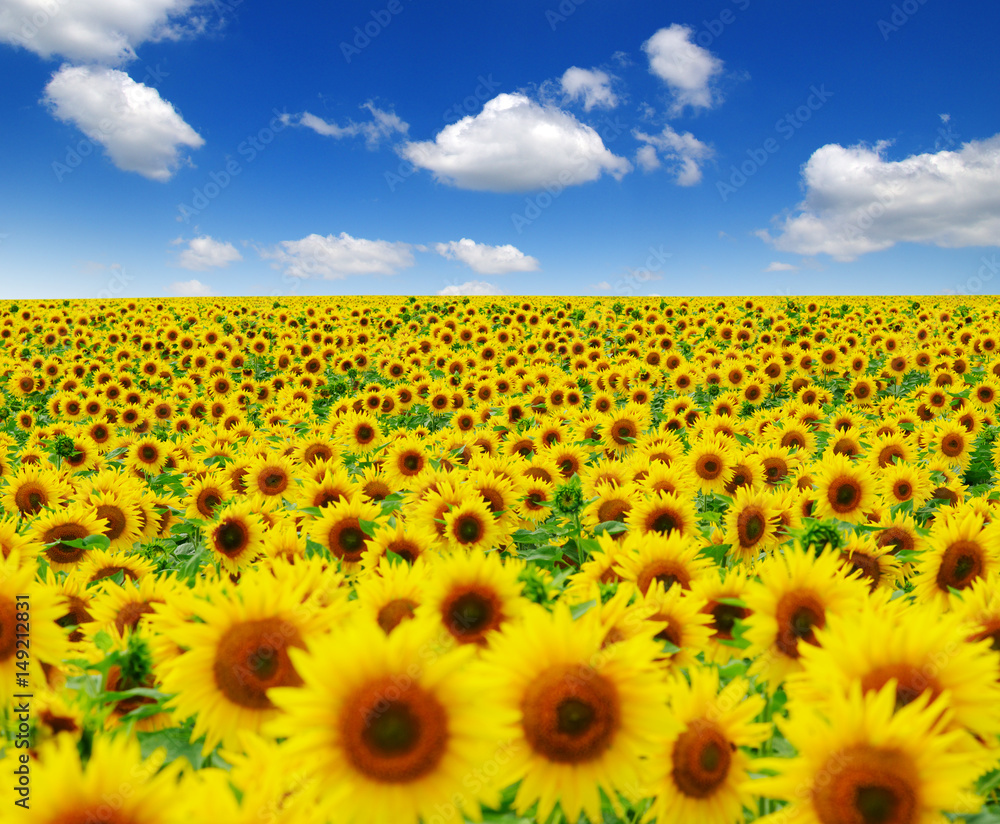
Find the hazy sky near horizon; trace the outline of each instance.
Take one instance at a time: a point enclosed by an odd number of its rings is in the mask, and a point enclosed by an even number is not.
[[[202,295],[439,294],[693,295],[998,293],[1000,261],[1000,70],[995,47],[1000,7],[994,2],[844,0],[836,4],[719,0],[669,3],[586,0],[486,3],[389,0],[276,4],[236,0],[0,0],[0,187],[0,298]]]

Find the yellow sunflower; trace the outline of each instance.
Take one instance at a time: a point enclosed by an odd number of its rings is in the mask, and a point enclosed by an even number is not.
[[[107,527],[106,519],[97,517],[91,508],[76,503],[66,508],[43,512],[31,521],[31,534],[36,541],[46,547],[42,553],[54,571],[75,569],[81,562],[88,551],[85,547],[68,545],[65,541],[81,541],[92,535],[102,534]]]
[[[466,499],[449,509],[444,515],[444,536],[448,549],[455,551],[467,550],[475,552],[496,549],[501,535],[500,530],[486,502],[480,497]]]
[[[631,532],[650,536],[678,534],[687,538],[693,536],[697,520],[693,496],[683,491],[673,492],[659,491],[641,498],[628,510],[625,521]]]
[[[711,560],[700,554],[700,544],[693,538],[673,530],[665,535],[654,533],[643,535],[631,532],[624,540],[614,569],[621,579],[633,583],[644,597],[653,583],[658,582],[666,590],[676,584],[680,589],[689,590],[696,580],[707,575],[714,565]]]
[[[927,540],[929,545],[915,568],[914,593],[919,600],[936,604],[939,609],[947,610],[953,601],[952,590],[964,590],[978,580],[1000,569],[1000,531],[993,525],[985,528],[982,515],[970,510],[962,516],[949,519],[936,519]]]
[[[665,733],[671,726],[662,677],[654,663],[658,647],[644,635],[601,648],[606,632],[597,610],[589,610],[574,622],[568,608],[559,604],[552,614],[539,607],[528,610],[522,622],[509,624],[484,652],[479,684],[491,713],[513,714],[518,721],[509,760],[500,774],[503,785],[519,781],[514,806],[521,816],[537,802],[536,818],[546,821],[558,802],[567,821],[576,821],[584,811],[592,822],[601,820],[601,790],[622,815],[618,792],[636,797],[643,761],[661,749]]]
[[[374,522],[380,518],[382,511],[378,504],[363,501],[359,496],[352,499],[337,501],[324,508],[322,515],[308,524],[308,532],[311,539],[325,548],[341,563],[342,569],[346,572],[356,572],[360,567],[360,563],[372,540],[362,527],[361,521]]]
[[[751,487],[743,486],[737,489],[725,517],[725,541],[730,545],[729,554],[742,561],[752,561],[779,543],[780,539],[778,528],[781,521],[779,511],[773,504],[773,496],[766,490],[754,491]]]
[[[440,630],[434,623],[415,619],[403,622],[388,635],[374,622],[356,621],[309,645],[308,651],[291,651],[292,662],[302,677],[302,687],[271,690],[268,696],[283,712],[269,727],[270,734],[287,739],[279,749],[281,762],[289,768],[303,768],[316,783],[316,815],[346,823],[417,824],[418,819],[460,823],[465,816],[479,817],[479,803],[497,804],[496,782],[484,775],[483,765],[500,763],[510,757],[513,711],[493,706],[485,713],[481,689],[468,670],[475,651],[471,645],[444,649],[436,640]]]
[[[659,754],[646,763],[646,791],[655,798],[644,820],[699,822],[706,824],[734,824],[743,820],[743,808],[752,806],[752,798],[746,786],[752,761],[740,747],[756,747],[772,735],[771,725],[752,721],[764,709],[765,699],[759,694],[747,695],[749,684],[745,679],[737,677],[720,689],[718,670],[697,665],[690,670],[690,685],[682,678],[674,679],[670,688],[669,703],[674,722],[670,737]]]
[[[251,501],[244,500],[232,503],[215,511],[215,520],[206,526],[206,543],[212,551],[212,556],[229,574],[237,574],[255,560],[264,550],[265,531],[263,521],[254,509]]]
[[[853,463],[844,455],[835,454],[824,457],[815,477],[816,492],[815,513],[817,517],[836,519],[854,524],[864,521],[867,512],[876,502],[874,487],[874,478],[867,467]]]
[[[0,503],[7,512],[18,512],[23,516],[30,517],[47,508],[54,508],[70,496],[70,488],[55,469],[47,469],[34,465],[26,465],[4,478],[6,483]]]

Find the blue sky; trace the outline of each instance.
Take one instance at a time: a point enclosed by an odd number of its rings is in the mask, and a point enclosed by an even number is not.
[[[843,2],[832,4],[724,0],[673,3],[594,0],[486,3],[401,1],[278,4],[229,0],[0,0],[0,118],[0,296],[18,298],[201,295],[404,294],[730,295],[759,294],[995,294],[1000,280],[1000,67],[994,56],[1000,6],[986,2]]]

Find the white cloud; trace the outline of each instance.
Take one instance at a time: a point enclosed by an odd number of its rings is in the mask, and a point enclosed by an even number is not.
[[[712,81],[722,70],[723,62],[691,40],[694,30],[690,27],[674,23],[671,27],[659,29],[642,47],[649,57],[650,71],[666,83],[674,97],[672,112],[678,115],[686,105],[696,108],[711,108],[718,100],[717,91],[712,88]]]
[[[119,169],[136,172],[150,179],[167,181],[182,161],[179,152],[181,146],[200,148],[205,142],[177,113],[171,104],[161,98],[157,90],[134,81],[125,72],[101,67],[72,67],[64,64],[53,76],[46,88],[44,100],[55,117],[78,127],[91,141],[104,147],[111,160]]]
[[[483,295],[487,296],[496,295],[504,295],[505,293],[493,284],[483,281],[468,281],[461,284],[448,286],[436,293],[440,296],[472,296]]]
[[[619,101],[611,89],[611,77],[605,72],[597,69],[589,70],[573,66],[565,71],[560,81],[563,92],[572,100],[584,99],[584,110],[589,111],[596,106],[603,108],[614,108]]]
[[[275,268],[284,267],[287,275],[303,278],[319,277],[331,280],[339,279],[353,275],[393,274],[414,264],[414,259],[409,244],[396,242],[355,238],[343,231],[339,236],[311,234],[299,240],[283,241],[275,249],[258,251],[262,258],[276,260]]]
[[[179,257],[178,262],[181,267],[192,270],[202,270],[225,267],[232,263],[243,259],[241,254],[231,243],[218,241],[208,236],[200,236],[190,240],[187,248],[182,251]]]
[[[590,288],[595,290],[602,291],[607,291],[611,289],[611,284],[607,281],[602,281],[595,284],[591,284]]]
[[[180,281],[170,284],[169,290],[172,294],[183,297],[190,297],[211,296],[216,294],[210,287],[195,279],[187,281]]]
[[[799,267],[787,263],[774,261],[770,263],[764,271],[769,272],[797,271]]]
[[[526,255],[512,245],[493,246],[476,242],[463,237],[461,240],[435,244],[434,248],[437,253],[448,259],[461,261],[479,274],[493,275],[514,272],[536,271],[539,265],[536,258]]]
[[[373,115],[370,121],[359,123],[349,120],[345,127],[330,123],[308,112],[299,116],[298,125],[307,127],[322,135],[337,138],[363,136],[369,149],[376,149],[381,139],[390,138],[395,134],[406,134],[409,128],[408,124],[400,119],[394,112],[386,112],[376,107],[371,100],[361,106],[366,109]]]
[[[203,30],[206,24],[206,17],[186,15],[200,0],[4,0],[0,13],[0,42],[23,47],[45,58],[57,55],[78,62],[120,65],[135,59],[135,48],[147,40],[173,39]]]
[[[509,192],[537,190],[549,185],[570,186],[597,180],[604,171],[619,179],[631,169],[631,163],[608,150],[597,132],[568,113],[552,106],[542,106],[521,94],[501,94],[486,103],[479,115],[466,117],[442,129],[433,141],[411,142],[404,145],[401,153],[417,166],[431,170],[439,181],[464,189]]]
[[[678,133],[667,124],[660,135],[651,135],[638,131],[633,132],[634,136],[647,144],[638,151],[637,160],[643,169],[648,171],[658,167],[660,162],[653,149],[658,150],[666,162],[678,185],[689,186],[699,183],[702,178],[701,164],[713,156],[713,150],[706,144],[694,137],[690,132]]]
[[[806,196],[792,214],[777,222],[777,237],[762,229],[756,234],[779,250],[806,255],[825,253],[838,260],[849,261],[863,254],[888,248],[899,242],[931,244],[947,248],[1000,245],[1000,135],[964,144],[959,150],[912,155],[897,161],[888,161],[883,156],[887,143],[846,147],[831,143],[816,150],[802,170]]]

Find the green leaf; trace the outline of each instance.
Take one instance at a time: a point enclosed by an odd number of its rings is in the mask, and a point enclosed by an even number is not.
[[[378,525],[378,523],[374,521],[370,521],[363,519],[359,519],[359,526],[363,533],[369,537],[373,537],[375,530]]]
[[[664,653],[672,655],[675,654],[682,649],[668,640],[663,640],[661,649]]]
[[[101,651],[106,652],[110,651],[113,645],[113,640],[109,633],[103,630],[101,630],[94,635],[94,643]]]
[[[203,737],[196,742],[190,742],[190,730],[182,728],[170,728],[153,732],[137,733],[143,758],[148,758],[150,754],[162,747],[166,751],[164,764],[170,763],[180,757],[186,758],[196,770],[201,768],[204,760],[201,754]]]
[[[590,600],[570,607],[573,620],[576,620],[596,605],[596,600]]]
[[[726,598],[721,598],[717,599],[717,603],[746,609],[747,605],[741,598],[732,598],[728,597]]]
[[[593,534],[598,535],[606,533],[612,535],[620,534],[628,531],[627,525],[619,521],[607,521],[597,524],[593,529]]]

